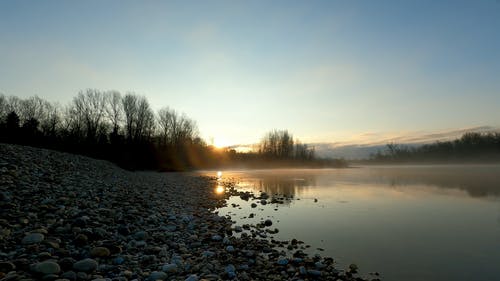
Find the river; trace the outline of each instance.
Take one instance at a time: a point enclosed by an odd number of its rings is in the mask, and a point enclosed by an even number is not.
[[[300,239],[310,246],[305,251],[333,257],[341,268],[353,263],[359,266],[361,274],[367,277],[369,272],[378,272],[386,281],[411,280],[498,280],[500,276],[500,165],[416,165],[412,166],[370,166],[339,169],[293,169],[220,171],[219,175],[220,181],[233,180],[238,190],[251,191],[258,195],[264,191],[272,197],[280,198],[281,203],[261,205],[258,199],[246,201],[236,196],[229,198],[227,207],[218,209],[219,215],[230,216],[236,225],[254,224],[269,218],[280,232],[271,236],[275,239],[282,240]],[[252,208],[250,203],[258,203],[258,207]],[[224,192],[219,185],[215,192]],[[205,174],[216,176],[215,172],[206,172]],[[254,214],[254,218],[249,218],[250,213]]]

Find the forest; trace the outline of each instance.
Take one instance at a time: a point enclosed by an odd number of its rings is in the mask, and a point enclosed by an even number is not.
[[[15,96],[7,96],[0,94],[0,142],[26,145],[63,151],[111,161],[124,168],[133,170],[142,169],[168,171],[175,171],[229,167],[312,166],[317,167],[346,165],[342,160],[317,159],[313,148],[296,140],[287,130],[274,130],[265,135],[253,152],[241,153],[233,149],[220,149],[208,144],[200,137],[196,122],[187,116],[169,107],[163,107],[154,112],[146,97],[132,93],[123,94],[117,91],[103,91],[95,89],[86,89],[78,93],[69,104],[64,106],[58,103],[51,103],[37,96],[22,99]]]
[[[500,162],[500,133],[496,132],[478,133],[470,132],[463,134],[460,138],[449,141],[438,141],[434,143],[419,145],[421,146],[411,146],[392,143],[387,144],[384,152],[378,152],[370,156],[370,162],[448,162],[452,163],[461,162]]]

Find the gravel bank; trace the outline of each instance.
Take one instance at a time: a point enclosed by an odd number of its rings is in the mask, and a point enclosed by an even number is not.
[[[352,276],[355,270],[336,270],[331,258],[309,257],[299,252],[288,256],[271,242],[249,236],[237,238],[231,235],[234,228],[229,220],[213,213],[214,209],[225,204],[224,198],[214,192],[215,180],[183,174],[173,174],[149,172],[130,172],[123,170],[108,162],[47,150],[0,143],[0,280],[222,280],[363,280]]]

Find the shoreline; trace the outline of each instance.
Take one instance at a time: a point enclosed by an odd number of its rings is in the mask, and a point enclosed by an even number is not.
[[[167,280],[365,280],[355,275],[356,269],[340,270],[335,268],[333,258],[311,257],[299,252],[293,256],[283,257],[283,252],[267,240],[250,237],[236,237],[232,235],[234,228],[231,221],[214,213],[215,209],[225,205],[225,197],[213,192],[217,182],[212,178],[175,173],[141,172],[126,171],[107,161],[43,149],[0,143],[0,280]]]

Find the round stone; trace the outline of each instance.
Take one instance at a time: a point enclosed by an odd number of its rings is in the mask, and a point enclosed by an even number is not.
[[[317,270],[308,270],[308,272],[307,270],[308,274],[316,277],[321,276],[321,271]]]
[[[60,272],[61,270],[59,265],[55,262],[49,261],[44,261],[46,262],[41,262],[36,264],[34,268],[34,271],[45,275],[52,274],[56,274]]]
[[[159,271],[155,271],[151,273],[148,279],[152,281],[159,280],[163,280],[167,279],[167,274],[164,272]]]
[[[277,262],[279,265],[287,265],[288,263],[288,259],[284,257],[280,257]]]
[[[73,264],[73,268],[75,271],[82,272],[91,272],[97,269],[98,263],[93,259],[88,258],[79,261]]]
[[[174,263],[169,263],[171,264],[167,264],[163,265],[162,270],[164,272],[169,273],[173,273],[177,272],[178,268],[178,266]]]
[[[147,237],[147,233],[144,231],[139,231],[134,234],[134,238],[137,240],[145,240]]]
[[[42,242],[44,239],[45,238],[43,234],[39,233],[32,233],[27,235],[21,240],[22,244],[33,244]]]
[[[213,235],[212,238],[213,241],[221,241],[223,238],[219,235],[215,234],[217,235]]]
[[[186,277],[185,281],[198,281],[199,279],[197,275],[193,274],[194,275],[190,275],[187,279]]]
[[[266,219],[268,220],[265,220],[264,225],[267,226],[271,226],[272,225],[272,221],[270,219]]]
[[[105,257],[110,256],[110,250],[108,248],[104,247],[94,247],[90,252],[91,256],[94,257]]]

